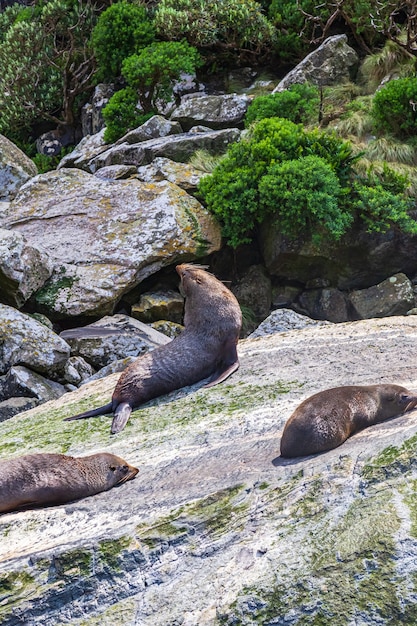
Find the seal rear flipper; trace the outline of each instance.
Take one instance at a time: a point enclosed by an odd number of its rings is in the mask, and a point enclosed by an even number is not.
[[[115,410],[111,428],[111,433],[115,434],[123,430],[132,412],[132,408],[130,404],[124,402],[119,404]]]
[[[208,388],[216,385],[222,382],[226,379],[239,368],[239,361],[237,361],[225,368],[220,368],[215,372],[211,378],[210,382],[203,386],[203,388]]]
[[[106,415],[112,413],[113,408],[111,403],[103,406],[86,412],[69,417],[66,418],[62,421],[70,421],[87,418],[94,417],[101,415]]]

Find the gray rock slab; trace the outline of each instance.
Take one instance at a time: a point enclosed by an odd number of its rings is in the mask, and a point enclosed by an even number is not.
[[[21,186],[29,179],[37,174],[37,168],[33,161],[13,143],[8,139],[0,134],[0,201],[9,201],[13,199]]]
[[[175,109],[171,115],[171,120],[179,122],[184,130],[188,130],[194,126],[200,124],[217,130],[239,126],[243,121],[249,105],[251,101],[249,97],[245,95],[229,94],[224,95],[193,95],[183,97],[179,106]]]
[[[352,291],[349,295],[349,299],[360,319],[364,319],[374,317],[384,317],[392,315],[401,315],[406,313],[415,306],[415,296],[412,283],[405,274],[399,273],[367,289]]]
[[[359,432],[337,449],[317,456],[285,461],[279,457],[279,443],[284,424],[299,403],[312,394],[330,386],[392,382],[417,389],[417,320],[413,315],[338,324],[326,324],[243,341],[238,346],[240,369],[221,385],[205,390],[199,384],[159,399],[134,412],[125,430],[114,438],[109,435],[110,419],[105,417],[77,422],[62,422],[62,417],[108,402],[118,376],[110,376],[0,424],[0,456],[5,458],[36,451],[82,455],[108,449],[141,469],[136,479],[108,492],[76,502],[48,508],[10,513],[0,516],[0,575],[8,600],[0,605],[1,626],[23,624],[50,626],[57,623],[143,626],[243,624],[302,624],[308,610],[309,620],[331,624],[387,625],[397,622],[413,624],[414,583],[417,571],[417,541],[414,529],[417,470],[417,410]]]

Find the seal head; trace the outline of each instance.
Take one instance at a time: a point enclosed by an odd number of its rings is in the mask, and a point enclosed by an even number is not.
[[[60,454],[39,453],[26,455],[7,460],[0,460],[0,513],[6,512],[25,507],[43,506],[64,503],[79,499],[105,491],[122,484],[134,478],[139,470],[117,456],[106,452],[78,458]]]
[[[401,386],[390,384],[378,384],[380,385],[338,387],[322,391],[308,398],[298,406],[285,424],[280,446],[282,457],[296,457],[309,455],[329,450],[341,445],[351,435],[367,427],[408,411],[414,408],[417,404],[417,394]]]

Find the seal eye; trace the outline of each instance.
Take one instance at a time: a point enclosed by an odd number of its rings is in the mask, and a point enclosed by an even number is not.
[[[110,470],[113,472],[115,472],[117,468],[115,467],[117,466],[110,466]]]

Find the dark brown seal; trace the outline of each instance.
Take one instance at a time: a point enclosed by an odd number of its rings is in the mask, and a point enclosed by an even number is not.
[[[295,457],[309,455],[333,449],[341,444],[354,433],[367,427],[383,421],[412,409],[417,405],[417,394],[397,385],[389,384],[379,384],[367,386],[346,386],[329,389],[318,393],[308,398],[299,405],[285,424],[281,440],[281,457]]]
[[[60,504],[79,499],[105,491],[134,478],[139,470],[113,454],[103,452],[89,456],[77,458],[60,454],[38,453],[0,461],[0,513],[12,511],[19,508],[46,505]]]
[[[114,413],[111,430],[113,434],[121,431],[127,422],[133,409],[152,399],[209,377],[209,383],[205,386],[212,386],[221,382],[233,373],[239,366],[236,348],[242,321],[240,306],[234,295],[214,276],[197,266],[183,264],[175,267],[181,279],[180,288],[185,297],[184,331],[171,342],[141,356],[122,373],[116,386],[110,403],[106,405],[66,419],[73,420]]]

